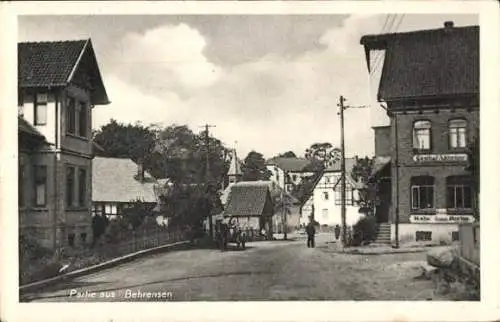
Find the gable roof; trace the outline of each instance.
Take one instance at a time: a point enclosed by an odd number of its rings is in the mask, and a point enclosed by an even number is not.
[[[351,172],[356,162],[356,159],[354,158],[345,158],[345,169],[348,174]],[[341,170],[341,164],[340,159],[339,161],[332,164],[327,168],[323,171],[328,172],[340,172]]]
[[[24,134],[43,140],[45,140],[45,139],[44,135],[39,132],[38,130],[22,117],[18,115],[18,132]]]
[[[316,176],[314,181],[309,192],[303,197],[301,204],[302,208],[306,202],[310,199],[314,192],[318,184],[326,173],[335,172],[341,172],[341,166],[340,162],[336,162],[326,169],[323,172]],[[353,168],[356,163],[356,158],[345,158],[346,182],[350,184],[354,189],[360,189],[363,185],[357,182],[352,178],[351,173]],[[335,187],[340,182],[340,181],[335,183]]]
[[[63,87],[68,85],[73,79],[77,70],[81,65],[85,65],[89,67],[90,77],[93,84],[92,89],[92,103],[96,105],[102,105],[109,104],[109,100],[104,86],[90,38],[85,40],[78,40],[47,42],[30,42],[18,43],[18,86],[21,88],[35,88],[39,87],[50,88]],[[82,63],[84,59],[89,65]]]
[[[370,61],[370,50],[374,49],[386,51],[378,93],[378,100],[391,101],[400,99],[423,98],[435,96],[467,95],[479,93],[479,26],[456,27],[450,26],[444,28],[409,32],[374,35],[367,35],[361,38],[361,44],[365,47],[368,69],[371,70]]]
[[[266,208],[272,201],[270,195],[269,186],[267,182],[259,181],[253,182],[240,182],[231,186],[231,192],[230,192],[226,208],[224,211],[224,216],[253,216],[272,215],[272,213],[268,214],[265,213]]]
[[[138,167],[132,160],[125,158],[94,157],[92,161],[92,201],[97,202],[128,202],[140,199],[146,202],[157,202],[154,189],[156,181],[148,172],[145,172],[145,182],[141,182],[135,179]]]
[[[274,165],[278,167],[286,172],[302,172],[306,166],[310,164],[309,160],[305,158],[294,158],[278,157],[274,157],[276,158],[269,159],[266,163],[266,165]]]

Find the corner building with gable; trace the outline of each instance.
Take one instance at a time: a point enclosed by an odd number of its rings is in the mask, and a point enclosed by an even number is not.
[[[395,239],[396,216],[399,212],[399,240],[434,241],[449,241],[458,239],[458,224],[475,221],[473,215],[477,199],[467,168],[467,146],[479,132],[479,26],[455,27],[452,22],[445,22],[443,28],[410,32],[373,35],[361,37],[361,43],[364,47],[369,72],[373,69],[373,56],[377,52],[382,54],[382,64],[377,99],[386,108],[391,125],[375,127],[375,153],[378,160],[387,160],[378,167],[376,174],[385,186],[386,195],[380,197],[376,213],[379,223],[391,227],[391,241]]]

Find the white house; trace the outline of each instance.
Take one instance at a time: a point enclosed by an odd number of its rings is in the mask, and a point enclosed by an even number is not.
[[[325,170],[322,175],[318,177],[309,195],[305,200],[301,208],[300,224],[307,224],[312,213],[314,204],[314,219],[322,225],[334,226],[338,224],[341,225],[341,180],[340,162],[334,164]],[[351,176],[351,172],[355,162],[355,158],[348,158],[346,161],[346,221],[347,225],[354,225],[362,215],[359,212],[359,206],[356,204],[359,199],[359,192],[360,184],[354,181]]]
[[[294,185],[300,184],[303,179],[314,175],[314,172],[309,171],[306,166],[310,165],[310,161],[304,158],[293,158],[277,157],[270,159],[265,163],[267,168],[272,174],[269,180],[276,183],[280,188],[284,189],[288,192],[292,191]]]

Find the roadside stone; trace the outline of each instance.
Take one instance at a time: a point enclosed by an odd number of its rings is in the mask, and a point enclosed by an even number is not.
[[[427,252],[427,263],[432,266],[440,268],[447,268],[451,267],[456,258],[456,256],[455,252],[452,248],[449,248],[445,249],[433,249]]]
[[[426,279],[430,280],[437,274],[439,269],[436,267],[432,266],[425,262],[423,262],[420,267],[420,268],[422,272],[421,276],[425,278]]]

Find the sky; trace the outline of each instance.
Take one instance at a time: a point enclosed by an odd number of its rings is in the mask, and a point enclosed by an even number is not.
[[[479,24],[477,15],[338,15],[248,15],[76,16],[39,16],[19,17],[18,41],[43,41],[81,39],[91,38],[111,104],[93,109],[93,128],[98,129],[112,118],[125,123],[159,124],[165,126],[174,124],[187,125],[195,132],[201,131],[204,124],[216,125],[211,129],[211,134],[220,139],[229,147],[235,147],[241,158],[253,149],[268,158],[290,150],[303,157],[305,149],[315,142],[328,142],[340,147],[340,124],[337,105],[340,95],[346,96],[348,105],[368,107],[361,109],[348,109],[345,113],[345,138],[346,156],[372,156],[374,147],[373,126],[388,124],[388,119],[376,100],[376,89],[381,67],[372,75],[368,72],[363,48],[359,42],[362,35],[438,28],[442,27],[444,21],[453,20],[456,26]]]

